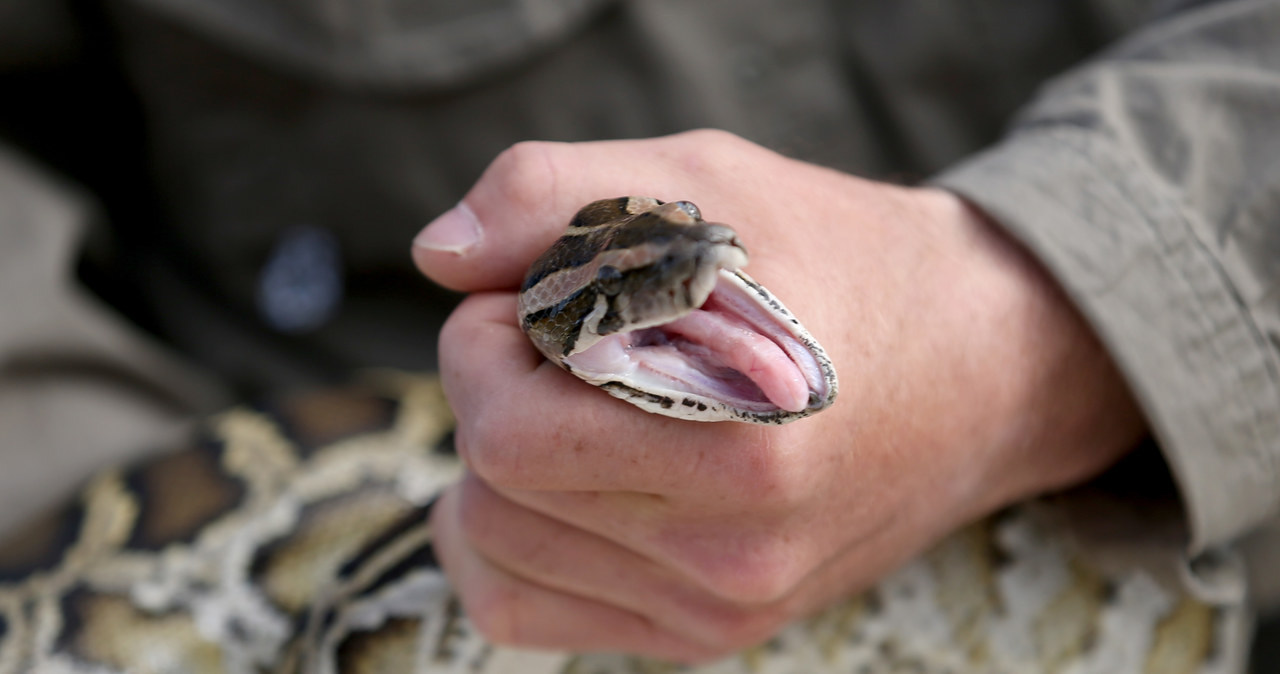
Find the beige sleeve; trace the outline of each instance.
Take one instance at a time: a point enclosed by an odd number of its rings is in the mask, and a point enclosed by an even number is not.
[[[1280,502],[1280,3],[1269,1],[1209,2],[1161,19],[1086,64],[1050,83],[1021,115],[1003,142],[937,177],[935,183],[959,193],[982,207],[1036,254],[1074,298],[1118,362],[1143,407],[1180,490],[1191,531],[1190,552],[1197,554],[1248,534],[1276,516]]]
[[[95,211],[89,199],[56,181],[13,152],[0,145],[0,538],[8,529],[65,496],[95,468],[167,446],[193,414],[210,410],[221,401],[217,389],[118,319],[75,284],[74,267],[80,242]]]

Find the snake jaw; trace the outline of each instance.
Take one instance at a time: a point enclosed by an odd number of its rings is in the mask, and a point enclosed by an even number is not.
[[[676,320],[604,337],[588,348],[563,359],[563,364],[574,374],[654,413],[698,420],[736,420],[763,423],[782,423],[807,416],[832,404],[837,390],[835,374],[823,350],[778,301],[741,271],[723,268],[705,302]]]
[[[826,353],[780,302],[740,270],[748,256],[731,227],[703,221],[697,207],[688,202],[666,203],[634,197],[590,203],[573,220],[566,234],[532,266],[519,295],[521,325],[542,354],[579,377],[654,413],[703,421],[734,420],[762,423],[785,423],[828,407],[836,395],[836,376]]]

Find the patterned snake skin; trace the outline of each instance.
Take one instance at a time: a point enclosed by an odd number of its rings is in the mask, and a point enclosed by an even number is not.
[[[382,371],[349,389],[311,394],[256,408],[236,408],[212,418],[188,448],[94,476],[74,503],[27,528],[0,548],[0,672],[381,672],[579,674],[672,672],[777,674],[906,672],[1225,673],[1239,670],[1222,641],[1240,629],[1240,615],[1188,599],[1139,574],[1108,577],[1076,555],[1030,509],[1015,509],[958,533],[871,590],[790,627],[766,644],[717,663],[689,669],[618,655],[574,655],[520,651],[488,645],[473,631],[437,567],[426,517],[435,495],[462,472],[451,448],[452,417],[435,378]]]

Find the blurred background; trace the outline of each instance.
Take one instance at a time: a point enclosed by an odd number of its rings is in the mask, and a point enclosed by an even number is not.
[[[409,243],[421,227],[456,202],[494,156],[516,141],[645,137],[705,126],[723,128],[789,155],[878,179],[919,181],[995,141],[1012,116],[1048,79],[1093,55],[1168,4],[1128,0],[1081,2],[774,2],[469,1],[440,2],[262,2],[258,0],[7,0],[0,13],[0,155],[74,208],[63,251],[72,263],[60,272],[94,302],[95,321],[109,322],[181,364],[162,381],[150,377],[128,350],[49,350],[26,345],[26,383],[92,382],[114,396],[141,395],[176,417],[202,414],[228,401],[337,383],[361,367],[436,368],[434,334],[458,298],[424,281],[409,261]],[[67,435],[56,484],[141,448],[86,433]],[[59,492],[39,483],[40,462],[13,459],[0,507]],[[1265,624],[1255,647],[1255,672],[1280,672],[1280,625]],[[0,299],[30,292],[12,285]]]

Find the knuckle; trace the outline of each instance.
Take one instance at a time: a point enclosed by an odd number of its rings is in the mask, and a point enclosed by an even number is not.
[[[553,192],[555,177],[554,168],[558,149],[563,144],[541,141],[522,141],[509,147],[497,156],[487,171],[488,176],[496,181],[498,189],[515,207],[533,212],[541,212],[548,206]]]
[[[466,449],[465,455],[468,469],[489,484],[504,487],[517,487],[522,471],[521,453],[514,450],[515,444],[510,437],[510,432],[499,423],[485,422],[485,414],[480,414],[467,426],[465,436],[459,440],[465,443]]]
[[[479,293],[466,296],[448,316],[441,327],[438,339],[438,349],[441,373],[446,376],[445,385],[458,384],[468,380],[466,373],[474,372],[484,361],[478,357],[490,352],[478,349],[477,342],[486,338],[493,328],[489,318],[502,311],[504,299],[495,294]],[[454,381],[448,380],[452,374]]]
[[[473,481],[468,479],[461,482],[458,512],[458,524],[467,541],[478,549],[488,549],[488,544],[499,534],[494,531],[498,520],[490,510],[490,502]]]
[[[520,645],[520,631],[517,622],[519,595],[514,588],[503,586],[487,586],[463,598],[464,609],[469,620],[475,629],[488,641],[495,644],[511,646]]]
[[[460,347],[464,347],[469,341],[469,334],[473,328],[473,322],[469,318],[469,312],[464,309],[476,300],[474,295],[464,299],[458,309],[450,313],[442,326],[438,340],[440,352],[446,355],[458,351]],[[451,358],[441,358],[445,363],[450,362]]]
[[[682,164],[690,171],[702,171],[708,168],[708,158],[713,157],[717,165],[727,162],[733,164],[739,162],[744,154],[752,148],[759,147],[730,132],[719,129],[704,128],[683,132],[672,137]]]
[[[798,586],[803,577],[792,546],[783,538],[775,535],[756,541],[745,541],[733,546],[736,554],[712,553],[698,569],[699,582],[712,594],[739,605],[762,605],[775,602],[787,596]]]
[[[697,144],[707,144],[724,147],[741,145],[746,142],[743,138],[731,132],[722,129],[712,128],[700,128],[686,131],[676,135],[676,137]]]

